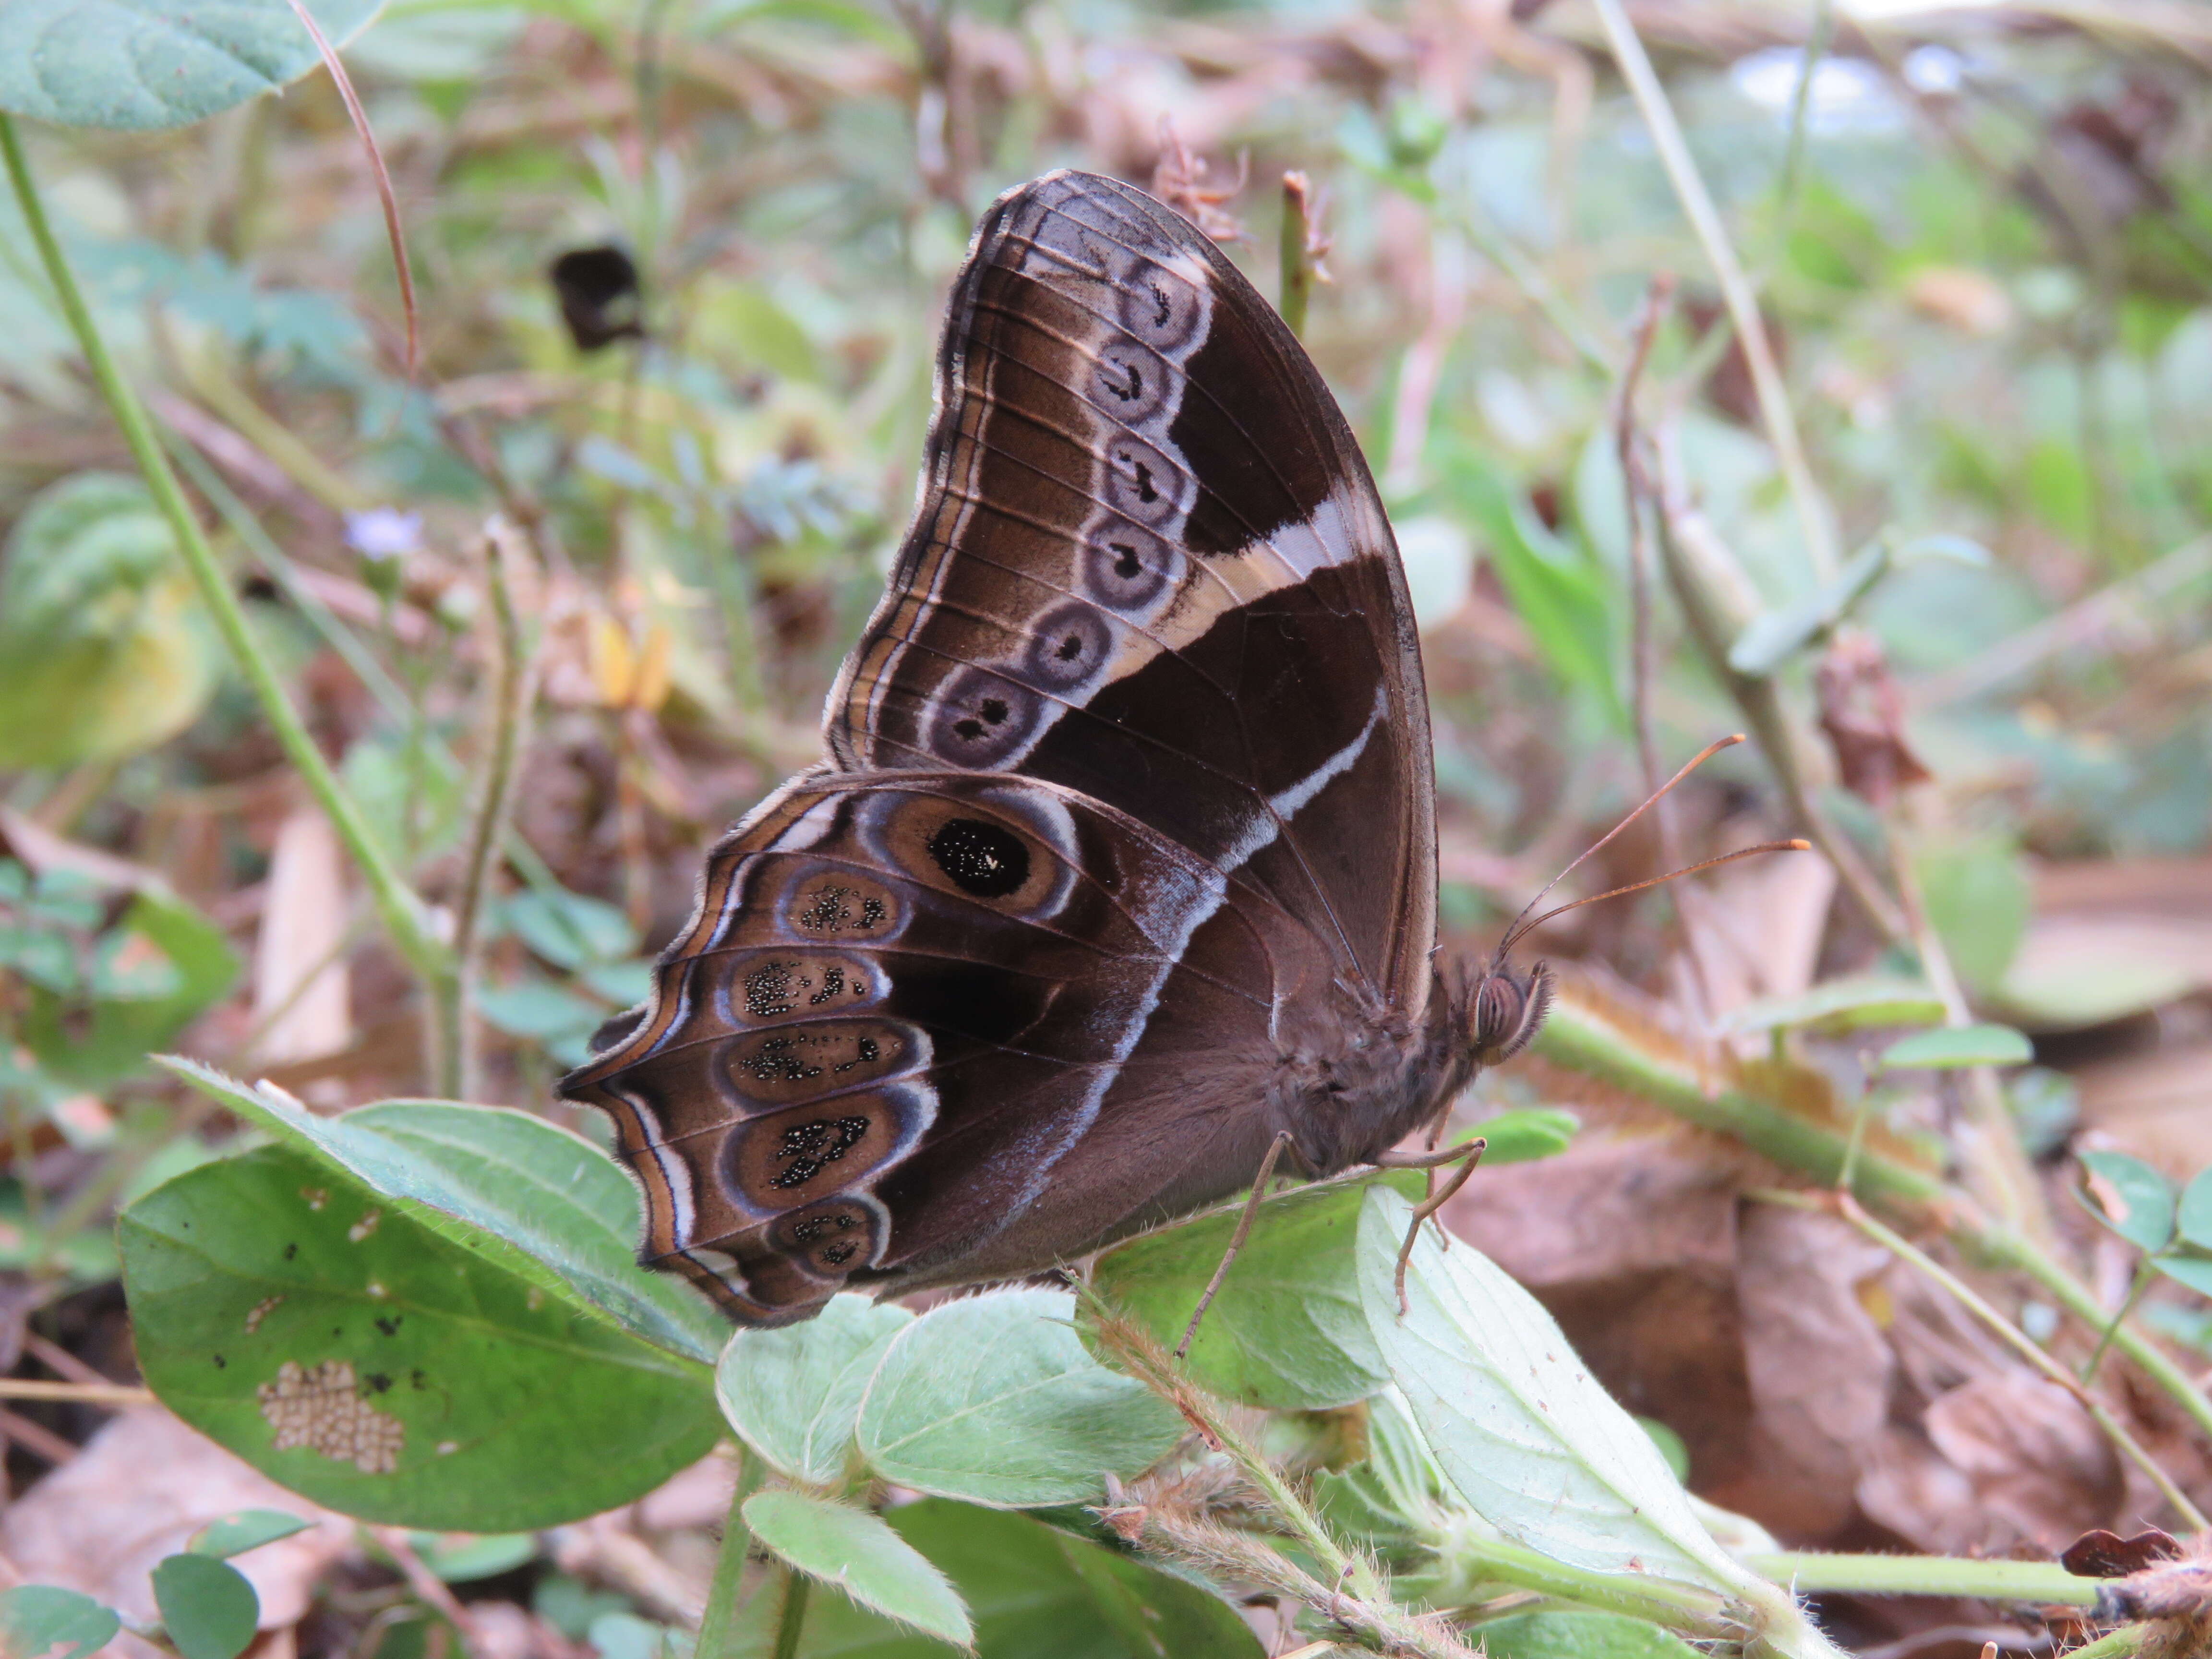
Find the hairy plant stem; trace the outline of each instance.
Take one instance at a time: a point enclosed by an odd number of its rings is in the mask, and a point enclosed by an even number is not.
[[[739,1597],[750,1543],[750,1533],[743,1516],[743,1504],[761,1485],[765,1469],[762,1461],[741,1441],[737,1443],[737,1473],[694,1650],[695,1659],[738,1659]]]
[[[1753,1571],[1803,1594],[1830,1591],[1875,1595],[1923,1595],[2050,1603],[2087,1607],[2095,1605],[2103,1581],[2077,1576],[2052,1563],[1906,1555],[1787,1552],[1747,1555],[1743,1560]]]
[[[53,289],[106,404],[173,534],[201,598],[283,750],[343,840],[369,887],[386,933],[422,985],[429,1010],[433,1054],[451,1053],[459,1038],[448,1022],[454,957],[434,932],[422,902],[387,860],[358,809],[319,750],[252,630],[170,465],[143,407],[109,351],[44,210],[12,118],[0,113],[0,146],[14,193]]]
[[[811,1582],[806,1576],[793,1569],[785,1568],[786,1575],[772,1659],[797,1659],[803,1633]]]
[[[1263,1497],[1269,1510],[1338,1587],[1348,1587],[1349,1595],[1333,1589],[1316,1601],[1300,1590],[1310,1607],[1360,1634],[1382,1652],[1410,1656],[1414,1659],[1467,1659],[1470,1650],[1455,1638],[1426,1626],[1395,1603],[1382,1577],[1365,1555],[1345,1548],[1279,1470],[1234,1427],[1215,1401],[1184,1376],[1165,1349],[1139,1325],[1118,1314],[1087,1285],[1078,1289],[1091,1331],[1123,1368],[1167,1401],[1212,1446],[1223,1452]],[[1285,1582],[1297,1571],[1284,1562]]]
[[[2148,1623],[2136,1623],[2122,1626],[2069,1652],[2065,1659],[2129,1659],[2143,1647],[2153,1629]]]
[[[1279,240],[1279,313],[1293,336],[1303,337],[1312,287],[1316,276],[1317,257],[1311,216],[1313,205],[1307,176],[1302,172],[1285,172],[1282,182],[1283,215]]]

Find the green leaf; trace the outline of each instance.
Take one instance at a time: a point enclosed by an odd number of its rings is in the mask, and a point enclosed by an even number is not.
[[[796,1480],[827,1486],[841,1483],[854,1450],[854,1429],[861,1399],[886,1348],[915,1316],[896,1305],[877,1305],[859,1294],[833,1297],[814,1320],[781,1329],[739,1330],[729,1340],[717,1368],[716,1389],[724,1416],[734,1431],[774,1468]]]
[[[704,1365],[714,1363],[726,1336],[727,1326],[701,1297],[674,1280],[637,1266],[634,1249],[642,1231],[638,1192],[611,1159],[582,1138],[522,1111],[435,1102],[385,1102],[329,1118],[317,1116],[280,1091],[246,1086],[197,1062],[166,1058],[164,1066],[289,1145],[404,1206],[431,1231],[457,1241],[552,1297],[618,1326],[635,1337]]]
[[[533,1560],[538,1553],[536,1536],[525,1533],[477,1536],[416,1532],[409,1540],[425,1566],[438,1578],[446,1583],[468,1583],[516,1569]]]
[[[199,1167],[163,1185],[125,1210],[117,1226],[139,1359],[149,1386],[180,1418],[281,1483],[325,1505],[365,1519],[444,1530],[506,1533],[559,1524],[630,1501],[707,1452],[720,1430],[705,1367],[653,1345],[512,1268],[522,1253],[489,1233],[402,1203],[285,1146]]]
[[[554,1040],[580,1032],[587,1035],[608,1016],[606,1008],[546,981],[527,980],[507,985],[485,987],[478,996],[479,1012],[495,1029],[512,1036],[543,1041]]]
[[[873,1513],[835,1501],[792,1491],[769,1490],[754,1493],[743,1504],[743,1517],[757,1540],[792,1566],[839,1589],[862,1606],[960,1646],[969,1644],[973,1632],[966,1607],[945,1575]]]
[[[216,1559],[228,1559],[309,1528],[313,1522],[282,1511],[256,1509],[239,1511],[209,1522],[193,1534],[186,1547],[189,1553]]]
[[[1670,1632],[1641,1620],[1595,1610],[1558,1609],[1515,1614],[1478,1625],[1473,1632],[1491,1659],[1694,1659],[1698,1651]]]
[[[1978,1066],[2006,1066],[2025,1064],[2033,1059],[2033,1048],[2026,1036],[2009,1027],[1988,1023],[1961,1027],[1942,1027],[1918,1032],[1893,1042],[1885,1049],[1877,1064],[1878,1070],[1920,1069],[1953,1069]]]
[[[605,1613],[592,1620],[586,1633],[587,1643],[602,1659],[659,1659],[669,1650],[665,1628],[627,1612]]]
[[[1878,543],[1853,556],[1831,581],[1814,592],[1754,617],[1731,645],[1727,658],[1729,666],[1739,674],[1759,678],[1768,676],[1842,620],[1886,573],[1891,556],[1887,544]]]
[[[1215,1594],[1130,1556],[1055,1528],[1030,1517],[942,1499],[927,1499],[893,1509],[885,1517],[894,1531],[940,1568],[965,1601],[973,1620],[975,1659],[1262,1659],[1261,1644],[1234,1609]],[[810,1601],[801,1659],[932,1659],[956,1650],[921,1638],[838,1596]]]
[[[1924,983],[1877,975],[1860,975],[1826,981],[1796,997],[1762,999],[1735,1009],[1721,1022],[1724,1029],[1734,1032],[1802,1028],[1824,1035],[1839,1035],[1870,1027],[1939,1024],[1947,1013],[1941,998]]]
[[[118,1617],[111,1608],[78,1592],[51,1586],[31,1585],[0,1591],[0,1650],[15,1659],[84,1659],[114,1638],[121,1627]]]
[[[637,945],[636,928],[618,907],[564,890],[549,888],[523,891],[507,900],[500,913],[506,924],[538,957],[556,967],[576,970],[592,963],[611,962],[634,954]]]
[[[1580,1127],[1580,1119],[1571,1111],[1551,1108],[1519,1108],[1505,1110],[1474,1124],[1461,1141],[1478,1134],[1488,1143],[1480,1160],[1484,1168],[1552,1157],[1567,1149]]]
[[[1388,1381],[1360,1304],[1355,1255],[1358,1220],[1365,1188],[1378,1177],[1367,1173],[1318,1182],[1268,1198],[1198,1331],[1185,1363],[1191,1377],[1207,1390],[1237,1403],[1284,1410],[1327,1409],[1368,1398]],[[1245,1206],[1237,1203],[1114,1247],[1096,1263],[1092,1284],[1110,1304],[1143,1325],[1166,1348],[1179,1342],[1200,1296],[1221,1261]],[[1419,1175],[1395,1176],[1410,1194],[1422,1190]]]
[[[22,1040],[52,1075],[82,1088],[100,1091],[143,1068],[150,1052],[173,1041],[190,1023],[227,995],[241,967],[221,929],[191,905],[150,886],[132,896],[118,927],[102,939],[134,954],[150,945],[167,969],[146,996],[104,995],[96,981],[88,1009],[78,1000],[33,992],[21,1024]]]
[[[1443,465],[1443,487],[1453,505],[1482,532],[1490,561],[1515,610],[1547,662],[1564,682],[1586,687],[1600,696],[1611,714],[1626,719],[1613,672],[1613,629],[1602,574],[1542,525],[1522,496],[1508,487],[1489,465],[1465,453],[1455,453]]]
[[[0,110],[61,125],[134,131],[168,128],[205,118],[295,80],[319,66],[320,54],[285,0],[229,0],[185,6],[159,0],[0,0]],[[377,9],[376,0],[317,0],[310,8],[333,46],[343,46],[368,23]]]
[[[66,477],[34,497],[15,524],[0,568],[0,766],[46,768],[121,758],[153,747],[187,727],[205,706],[217,684],[219,653],[167,525],[139,479],[95,471]],[[76,43],[64,40],[10,45],[19,18],[37,9],[63,9],[70,0],[0,0],[0,108],[10,108],[9,84],[31,70],[34,55],[66,55]]]
[[[2158,1170],[2126,1154],[2106,1150],[2081,1152],[2080,1161],[2089,1176],[2087,1193],[2076,1193],[2091,1214],[2115,1233],[2148,1253],[2162,1250],[2173,1240],[2176,1205],[2171,1187]]]
[[[1995,994],[2025,933],[2032,910],[2032,891],[2024,865],[2010,842],[1994,836],[1923,848],[1912,860],[1924,897],[1926,912],[1960,976],[1977,993]]]
[[[2151,1264],[2163,1274],[2204,1296],[2212,1296],[2212,1255],[2161,1254],[2150,1257]]]
[[[1468,1508],[1510,1540],[1587,1571],[1662,1577],[1731,1595],[1750,1577],[1705,1532],[1650,1436],[1590,1377],[1550,1315],[1494,1263],[1463,1242],[1441,1250],[1430,1228],[1417,1239],[1406,1281],[1409,1310],[1401,1317],[1393,1279],[1412,1206],[1395,1191],[1370,1188],[1360,1215],[1358,1241],[1363,1298],[1373,1339],[1441,1470]]]
[[[878,1364],[860,1408],[857,1436],[866,1465],[882,1478],[933,1494],[1014,1508],[1097,1501],[1106,1474],[1133,1476],[1158,1459],[1182,1437],[1183,1419],[1141,1384],[1097,1364],[1073,1330],[1073,1298],[1060,1291],[1024,1289],[993,1292],[939,1304],[898,1333]]]
[[[259,1613],[258,1596],[251,1583],[227,1563],[202,1554],[183,1553],[167,1556],[154,1568],[150,1579],[166,1633],[184,1659],[236,1659],[254,1638]]]
[[[2176,1212],[2176,1222],[2180,1236],[2192,1244],[2212,1251],[2212,1165],[2197,1173],[2183,1191]]]

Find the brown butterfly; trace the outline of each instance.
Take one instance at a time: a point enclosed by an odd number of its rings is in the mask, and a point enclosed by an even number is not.
[[[1022,1276],[1249,1187],[1278,1137],[1315,1176],[1369,1162],[1440,1116],[1474,1070],[1516,1054],[1545,1018],[1549,975],[1436,962],[1437,866],[1428,706],[1406,580],[1371,477],[1337,404],[1295,337],[1221,252],[1173,210],[1114,179],[1060,172],[1010,191],[987,213],[951,299],[917,510],[889,586],[828,702],[825,760],[764,800],[712,853],[696,915],[659,963],[653,996],[561,1090],[608,1113],[647,1202],[644,1261],[686,1273],[744,1324],[803,1320],[846,1287],[885,1292]]]

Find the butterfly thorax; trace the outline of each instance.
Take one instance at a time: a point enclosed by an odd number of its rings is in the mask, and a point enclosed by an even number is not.
[[[1473,1072],[1472,1054],[1467,1041],[1474,981],[1455,968],[1440,974],[1418,1024],[1401,1012],[1341,1000],[1282,1048],[1267,1091],[1278,1121],[1291,1133],[1296,1151],[1315,1175],[1326,1176],[1375,1158],[1437,1120]]]

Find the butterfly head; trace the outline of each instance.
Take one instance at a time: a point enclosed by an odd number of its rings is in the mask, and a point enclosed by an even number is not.
[[[1547,963],[1540,961],[1526,974],[1515,971],[1501,949],[1491,960],[1476,980],[1468,1001],[1467,1021],[1468,1051],[1478,1068],[1498,1065],[1516,1055],[1533,1039],[1549,1010],[1554,980]]]

